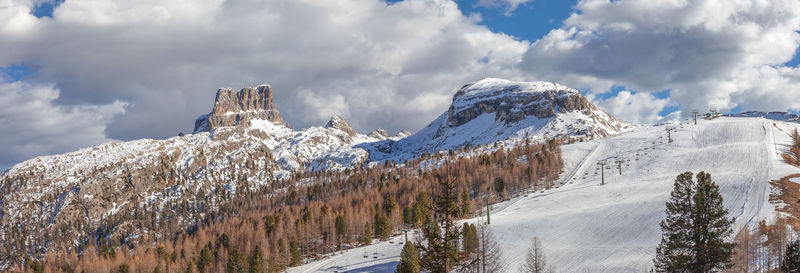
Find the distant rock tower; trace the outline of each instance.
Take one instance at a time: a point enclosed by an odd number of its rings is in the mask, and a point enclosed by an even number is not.
[[[222,88],[217,91],[214,107],[211,113],[201,116],[196,120],[195,125],[194,132],[210,131],[220,127],[241,125],[248,126],[251,119],[259,119],[268,120],[274,123],[284,123],[281,116],[274,103],[273,98],[273,93],[270,85],[263,84],[256,87],[249,87],[236,91],[230,88]]]

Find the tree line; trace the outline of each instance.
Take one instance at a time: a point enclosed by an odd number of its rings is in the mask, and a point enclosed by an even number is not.
[[[169,235],[136,244],[117,241],[88,240],[83,248],[66,251],[49,251],[42,257],[29,257],[11,266],[12,270],[30,272],[279,272],[289,267],[320,259],[335,252],[372,243],[374,239],[385,240],[404,227],[426,229],[437,214],[432,211],[434,202],[441,202],[441,194],[435,190],[441,178],[450,177],[454,188],[447,194],[448,202],[454,202],[447,212],[454,218],[471,217],[480,204],[503,200],[531,189],[552,188],[562,168],[560,144],[556,139],[541,143],[521,142],[511,147],[495,146],[466,147],[450,152],[428,154],[401,163],[388,161],[368,167],[364,166],[339,172],[333,171],[298,173],[291,178],[257,190],[249,190],[245,187],[235,195],[224,195],[216,191],[174,208],[188,215],[191,210],[199,213],[194,225],[181,228],[179,223],[153,216],[148,211],[115,217],[141,217],[145,219],[164,219],[162,225],[176,228]],[[216,202],[202,202],[215,197]]]

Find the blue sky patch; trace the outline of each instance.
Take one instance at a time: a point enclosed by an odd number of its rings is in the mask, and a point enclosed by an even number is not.
[[[4,67],[0,67],[0,78],[7,80],[14,81],[18,81],[34,73],[34,71],[28,67],[23,65],[11,65]]]
[[[66,0],[52,0],[50,1],[40,2],[35,5],[31,11],[31,13],[38,18],[47,17],[52,17],[53,12],[56,7]]]

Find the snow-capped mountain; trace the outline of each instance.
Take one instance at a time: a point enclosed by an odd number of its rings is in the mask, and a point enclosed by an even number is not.
[[[378,129],[367,134],[357,133],[342,117],[334,117],[323,126],[294,130],[284,122],[273,101],[273,90],[268,84],[236,90],[228,88],[219,89],[211,112],[196,119],[194,133],[161,140],[146,139],[108,143],[64,154],[38,157],[15,165],[0,177],[0,239],[20,233],[11,230],[21,227],[21,234],[31,234],[31,239],[24,243],[35,249],[73,247],[90,237],[82,231],[92,230],[92,236],[124,241],[134,241],[152,235],[130,223],[116,222],[115,214],[156,210],[156,221],[165,221],[164,216],[180,226],[188,226],[202,220],[201,216],[214,208],[214,200],[248,189],[285,187],[276,182],[297,172],[337,170],[362,166],[369,162],[389,159],[396,160],[413,157],[423,153],[526,137],[533,139],[556,137],[591,139],[613,135],[627,130],[630,125],[613,117],[594,106],[577,91],[562,85],[548,82],[515,82],[497,79],[486,79],[464,86],[456,93],[449,110],[414,135],[404,132],[390,137],[385,130]],[[162,209],[187,204],[203,204],[188,217],[180,215],[171,216]],[[44,235],[55,233],[66,239],[55,242]]]
[[[457,91],[448,110],[424,128],[415,134],[399,140],[386,140],[357,146],[370,151],[370,161],[390,159],[397,160],[416,156],[422,153],[453,149],[466,145],[481,145],[509,139],[531,138],[536,139],[559,138],[581,139],[586,140],[614,135],[632,129],[631,124],[616,118],[601,110],[591,103],[576,90],[560,84],[549,82],[517,82],[501,79],[488,78],[464,86]]]
[[[800,115],[795,114],[786,112],[771,112],[751,111],[747,111],[747,112],[725,115],[731,117],[762,117],[768,119],[779,121],[800,123]]]
[[[195,133],[161,140],[146,139],[124,142],[112,142],[64,154],[37,157],[17,164],[0,176],[0,237],[9,236],[12,228],[20,225],[26,233],[43,235],[41,227],[51,230],[64,229],[71,245],[87,238],[79,231],[84,227],[105,226],[104,221],[119,213],[128,213],[139,208],[163,208],[186,202],[192,203],[212,194],[234,194],[244,188],[251,190],[267,186],[296,172],[320,170],[337,170],[361,165],[368,156],[365,150],[352,148],[353,144],[378,141],[390,138],[384,131],[376,131],[368,135],[356,133],[341,117],[334,117],[325,126],[294,130],[286,125],[272,102],[272,90],[268,84],[235,92],[228,88],[220,89],[212,112],[197,119]],[[135,228],[124,223],[113,223],[113,231],[104,231],[93,236],[108,236],[113,240],[135,240],[145,234],[138,234]],[[35,236],[28,244],[41,249],[49,247],[44,236]],[[191,217],[176,220],[179,225],[187,226],[202,219]]]

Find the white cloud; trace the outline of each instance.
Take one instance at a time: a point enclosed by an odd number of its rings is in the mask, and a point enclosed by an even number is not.
[[[797,67],[781,67],[782,64],[792,59],[800,43],[800,0],[750,1],[739,0],[729,1],[703,0],[694,1],[644,0],[609,1],[605,0],[585,0],[578,3],[575,12],[566,20],[560,29],[555,29],[532,45],[525,56],[524,69],[543,78],[557,79],[578,88],[590,88],[595,91],[607,90],[614,85],[622,85],[632,90],[654,92],[671,89],[670,98],[686,109],[704,109],[716,107],[724,111],[739,106],[744,110],[777,110],[796,109],[800,106],[793,97],[800,97],[800,84]]]
[[[614,96],[604,100],[598,100],[590,95],[590,99],[592,99],[596,105],[606,110],[615,116],[631,122],[640,123],[647,123],[657,121],[665,118],[658,114],[667,106],[671,104],[669,98],[659,99],[649,93],[640,92],[620,91]]]
[[[195,117],[210,110],[216,88],[226,86],[238,88],[268,81],[274,87],[276,103],[288,122],[298,127],[325,123],[328,114],[343,114],[358,130],[366,131],[385,126],[391,131],[419,129],[446,109],[449,101],[438,100],[436,105],[410,103],[428,96],[448,97],[462,84],[488,76],[517,78],[521,75],[516,67],[530,43],[507,35],[494,33],[477,23],[475,17],[462,14],[455,2],[444,0],[409,0],[389,5],[378,0],[299,1],[295,0],[193,1],[152,1],[85,0],[65,2],[56,8],[52,18],[37,19],[28,14],[31,5],[20,5],[0,11],[0,26],[25,25],[0,32],[0,66],[22,63],[37,70],[29,81],[57,84],[61,91],[60,104],[104,104],[119,99],[135,102],[128,112],[110,124],[107,131],[112,138],[166,137],[191,129]],[[312,95],[320,99],[341,98],[345,104],[340,107],[321,109]]]
[[[314,93],[313,91],[305,89],[299,89],[298,95],[303,101],[307,105],[311,106],[317,114],[316,119],[325,119],[337,115],[345,117],[349,115],[349,108],[343,95],[337,94],[330,95]]]
[[[86,146],[109,141],[105,136],[105,130],[107,126],[115,117],[124,113],[127,104],[119,101],[99,106],[91,105],[60,106],[53,103],[59,96],[59,91],[51,86],[43,85],[31,85],[20,82],[0,83],[0,122],[3,126],[3,132],[0,136],[0,142],[4,148],[0,152],[0,166],[6,166],[34,156],[72,151]]]
[[[501,8],[505,9],[505,15],[510,16],[514,10],[515,10],[520,6],[526,4],[532,0],[479,0],[476,4],[476,6],[484,7],[489,8]]]

